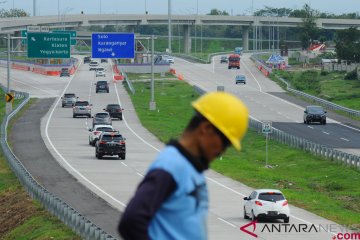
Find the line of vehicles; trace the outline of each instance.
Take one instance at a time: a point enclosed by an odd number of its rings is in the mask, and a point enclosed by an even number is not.
[[[124,109],[118,104],[112,103],[106,105],[102,112],[99,112],[92,115],[92,104],[85,100],[79,100],[75,93],[65,93],[62,97],[62,107],[71,106],[73,113],[73,118],[82,117],[84,116],[92,120],[91,128],[89,128],[89,138],[88,136],[89,145],[95,147],[95,157],[99,159],[106,155],[111,156],[117,156],[121,159],[126,159],[126,138],[124,138],[120,132],[113,128],[112,123],[113,119],[123,120],[123,115],[122,113]],[[96,93],[103,92],[109,93],[109,83],[105,80],[100,80],[95,83]],[[84,63],[89,63],[89,69],[89,70],[106,69],[92,62],[96,61],[88,61],[87,57],[84,57]],[[97,67],[94,69],[90,69],[90,68]],[[101,62],[107,62],[106,60]]]

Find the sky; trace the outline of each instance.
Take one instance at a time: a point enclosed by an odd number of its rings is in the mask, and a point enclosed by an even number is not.
[[[201,15],[209,13],[211,9],[225,10],[231,15],[251,15],[253,8],[254,12],[267,6],[278,8],[284,7],[294,9],[301,9],[305,3],[309,4],[312,8],[323,12],[339,14],[360,11],[360,0],[269,0],[171,0],[172,10],[172,14],[196,14],[197,12]],[[40,16],[55,15],[78,14],[82,11],[86,14],[118,14],[142,14],[147,10],[149,14],[167,14],[168,8],[168,0],[36,0],[37,9],[36,10],[36,15]],[[0,8],[8,9],[15,8],[23,9],[32,16],[33,14],[33,0],[0,0]]]

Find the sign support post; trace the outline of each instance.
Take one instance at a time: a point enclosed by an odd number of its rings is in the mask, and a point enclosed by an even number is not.
[[[11,41],[10,37],[11,37],[9,33],[7,35],[7,43],[8,47],[7,56],[7,94],[10,94],[10,59],[11,59],[10,55]],[[12,101],[9,101],[11,102],[6,101],[6,114],[8,114],[12,112]]]
[[[266,155],[265,164],[265,168],[269,168],[271,166],[269,165],[268,164],[268,136],[271,132],[272,134],[272,122],[268,121],[264,121],[262,124],[262,133],[264,133],[266,137]]]

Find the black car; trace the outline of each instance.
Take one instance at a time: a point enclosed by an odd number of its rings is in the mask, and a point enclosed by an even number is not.
[[[318,122],[321,124],[326,124],[326,114],[327,112],[320,106],[307,106],[304,112],[303,119],[304,123],[307,124],[311,123],[312,122]]]
[[[104,155],[108,155],[112,156],[114,155],[118,155],[120,159],[125,159],[126,155],[126,145],[125,140],[126,140],[120,133],[116,132],[102,132],[102,133],[99,138],[95,145],[95,154],[96,158],[101,159]]]
[[[91,57],[87,56],[86,57],[85,56],[83,60],[84,64],[92,62],[91,61]]]
[[[96,93],[101,92],[105,92],[109,93],[109,86],[107,81],[98,81],[95,83],[96,87]]]
[[[62,68],[60,72],[60,77],[64,77],[65,76],[70,77],[70,73],[68,69],[69,68]]]
[[[107,63],[109,61],[106,59],[101,59],[101,63]]]
[[[113,118],[117,118],[121,120],[122,120],[122,110],[125,110],[118,104],[108,104],[103,110],[109,113],[112,119]]]
[[[228,58],[226,56],[222,56],[220,59],[220,63],[228,63]]]

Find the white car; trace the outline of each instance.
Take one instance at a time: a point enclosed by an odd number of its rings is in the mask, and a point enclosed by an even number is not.
[[[99,67],[99,63],[95,61],[91,61],[89,64],[89,70],[91,71],[92,70],[96,70],[97,68],[98,65]]]
[[[247,219],[251,218],[253,221],[257,219],[283,219],[284,223],[289,223],[290,213],[290,208],[289,210],[288,202],[281,191],[274,189],[258,189],[253,191],[249,197],[245,197],[244,200],[246,201],[244,205],[244,218]]]
[[[89,135],[89,145],[95,146],[96,142],[99,138],[102,132],[115,132],[115,129],[110,125],[95,125],[93,129],[89,129],[90,134]]]
[[[169,57],[166,58],[166,61],[171,64],[174,64],[174,59],[173,58],[169,56]]]
[[[100,71],[96,71],[96,77],[103,76],[101,77],[106,77],[106,74],[104,70],[98,70]]]

